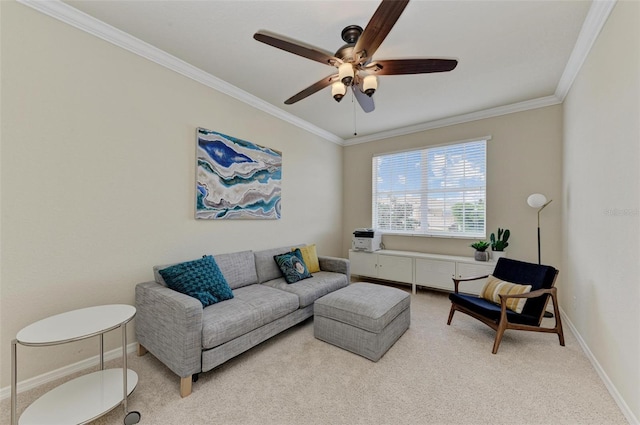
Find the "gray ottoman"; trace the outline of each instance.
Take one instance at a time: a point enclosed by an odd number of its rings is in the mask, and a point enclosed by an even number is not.
[[[378,361],[409,327],[410,323],[410,298],[409,294],[399,289],[368,283],[355,283],[320,298],[314,302],[314,337],[362,356],[373,361]]]

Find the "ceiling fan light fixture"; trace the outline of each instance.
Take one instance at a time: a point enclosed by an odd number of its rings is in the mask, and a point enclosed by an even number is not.
[[[345,86],[349,86],[353,83],[354,73],[353,65],[347,62],[340,65],[338,69],[339,79]]]
[[[337,81],[332,84],[332,95],[334,99],[338,102],[340,102],[344,96],[346,92],[346,87],[341,81]]]
[[[366,95],[370,97],[374,94],[378,87],[378,81],[376,76],[374,75],[367,75],[363,80],[363,91]]]

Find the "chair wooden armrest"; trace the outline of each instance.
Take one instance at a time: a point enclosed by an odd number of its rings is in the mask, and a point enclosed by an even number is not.
[[[548,289],[541,289],[523,294],[515,294],[511,295],[499,294],[501,305],[501,321],[510,328],[528,330],[537,330],[532,328],[538,328],[537,331],[542,332],[554,332],[559,333],[561,345],[564,345],[564,339],[562,334],[560,314],[557,299],[557,287],[553,287]],[[506,305],[509,298],[524,298],[529,299],[538,297],[546,295],[551,297],[554,310],[554,315],[556,323],[554,327],[549,329],[545,328],[520,325],[515,325],[508,322],[507,309]],[[544,312],[544,310],[541,314],[540,321]]]
[[[490,275],[484,275],[482,276],[473,277],[467,278],[452,278],[452,279],[454,283],[454,292],[458,294],[459,283],[462,282],[472,281],[486,278]]]
[[[542,296],[546,294],[550,295],[555,298],[558,289],[554,287],[549,289],[541,289],[522,294],[499,294],[500,299],[517,298],[534,298]]]

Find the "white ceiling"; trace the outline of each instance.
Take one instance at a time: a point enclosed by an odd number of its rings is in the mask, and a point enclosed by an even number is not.
[[[65,3],[163,51],[231,85],[231,91],[243,91],[265,102],[267,107],[329,133],[330,139],[349,142],[369,136],[511,105],[534,100],[554,98],[590,8],[592,1],[483,1],[436,1],[412,0],[375,54],[374,59],[416,58],[421,57],[452,58],[459,60],[458,68],[448,73],[379,77],[379,89],[374,95],[376,110],[368,115],[356,106],[355,117],[358,137],[354,138],[354,106],[350,95],[338,104],[331,97],[328,87],[293,105],[284,105],[284,100],[313,83],[335,72],[333,68],[277,49],[254,40],[252,36],[258,30],[268,30],[332,52],[344,44],[339,35],[343,28],[354,23],[364,28],[380,1],[117,1],[73,1]]]

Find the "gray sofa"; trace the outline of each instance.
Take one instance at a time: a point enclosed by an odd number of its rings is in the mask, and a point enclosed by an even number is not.
[[[169,265],[154,267],[155,281],[140,283],[136,286],[135,295],[137,312],[135,324],[139,355],[150,352],[180,377],[180,395],[186,398],[191,392],[192,382],[200,372],[206,372],[292,326],[312,316],[314,301],[327,294],[348,285],[350,280],[350,268],[348,259],[318,256],[321,272],[313,273],[313,277],[288,285],[272,256],[290,251],[292,246],[258,251],[247,251],[217,255],[214,258],[233,292],[234,298],[204,308],[199,300],[173,290],[167,287],[158,271]]]

